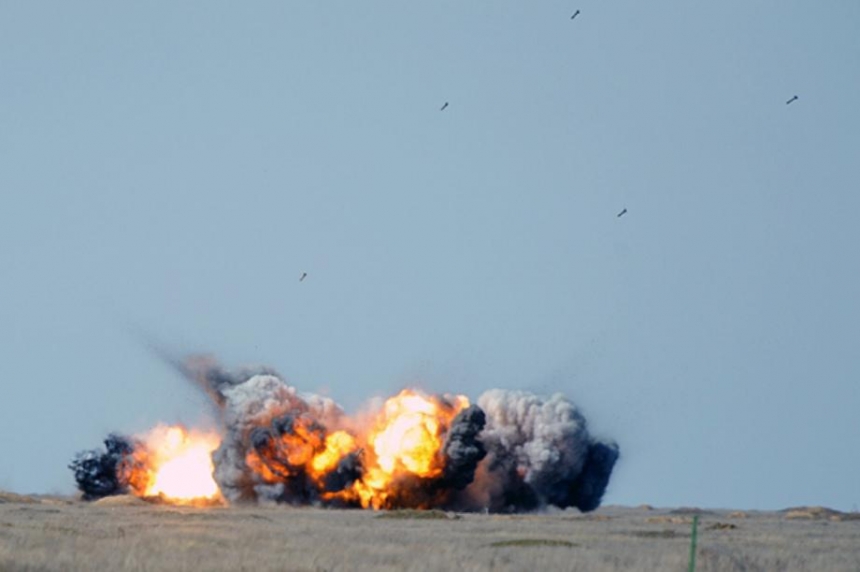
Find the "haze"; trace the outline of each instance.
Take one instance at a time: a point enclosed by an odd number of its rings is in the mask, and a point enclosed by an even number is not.
[[[617,439],[622,451],[603,503],[776,509],[804,503],[854,509],[858,495],[860,284],[858,176],[860,172],[860,3],[847,1],[607,2],[284,2],[228,3],[0,2],[0,416],[0,489],[22,492],[73,492],[68,462],[76,451],[97,446],[109,431],[136,432],[160,422],[206,423],[206,399],[145,348],[141,331],[179,353],[209,351],[229,365],[270,364],[302,390],[325,392],[349,409],[408,385],[475,396],[492,386],[564,393],[582,407],[595,435]]]

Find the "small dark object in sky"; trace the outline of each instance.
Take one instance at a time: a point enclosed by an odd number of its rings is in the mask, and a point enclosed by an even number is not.
[[[617,214],[618,219],[619,218],[625,214],[627,213],[627,209],[625,207],[622,211]]]
[[[301,283],[307,276],[307,272],[303,272],[299,280]]]
[[[786,102],[786,105],[790,104],[799,99],[800,98],[796,95],[793,96],[793,97]]]
[[[575,19],[581,12],[578,8],[571,17],[571,20]]]
[[[442,107],[441,107],[440,111],[443,111],[448,107],[449,103],[447,102],[446,101]]]

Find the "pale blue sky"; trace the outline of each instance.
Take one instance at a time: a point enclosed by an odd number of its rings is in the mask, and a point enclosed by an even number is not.
[[[476,396],[492,386],[563,392],[582,406],[595,434],[616,438],[622,450],[606,503],[769,508],[816,503],[848,510],[860,503],[860,301],[860,194],[860,4],[854,0],[607,1],[269,2],[33,2],[0,0],[0,216],[0,487],[21,492],[73,491],[68,461],[77,450],[97,446],[108,431],[137,432],[159,421],[200,422],[206,402],[128,333],[140,327],[181,351],[212,351],[228,364],[266,363],[302,389],[326,392],[349,409],[408,384]]]

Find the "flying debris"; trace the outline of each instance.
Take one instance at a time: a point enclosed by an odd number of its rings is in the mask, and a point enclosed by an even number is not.
[[[439,509],[481,512],[520,512],[552,506],[590,511],[598,508],[619,455],[618,444],[593,437],[579,408],[559,393],[546,398],[524,391],[488,390],[473,403],[465,395],[434,395],[408,388],[358,416],[349,416],[330,398],[298,391],[269,368],[224,369],[208,356],[193,356],[182,360],[168,359],[176,369],[207,392],[217,410],[218,432],[206,432],[162,425],[145,434],[128,437],[112,434],[105,441],[105,448],[80,453],[69,466],[85,500],[125,493],[172,503],[254,502],[375,509]]]
[[[795,94],[792,98],[787,101],[786,100],[786,105],[788,105],[799,99],[800,98],[796,95]]]
[[[303,272],[299,280],[299,282],[302,282],[307,276],[307,272]]]
[[[625,207],[622,211],[617,214],[617,218],[619,218],[626,214],[627,213],[627,209]]]
[[[578,8],[571,17],[571,20],[575,19],[581,12]]]
[[[440,109],[440,111],[444,111],[449,105],[450,104],[446,101]]]

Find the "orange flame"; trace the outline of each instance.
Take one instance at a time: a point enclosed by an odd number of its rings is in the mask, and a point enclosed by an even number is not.
[[[429,501],[411,497],[409,482],[438,478],[444,474],[444,440],[455,416],[470,404],[465,396],[429,397],[413,390],[405,390],[385,401],[380,410],[361,425],[330,432],[310,418],[300,415],[290,421],[288,426],[277,430],[269,422],[258,425],[257,443],[246,452],[245,464],[265,483],[276,484],[293,477],[308,478],[317,485],[322,498],[378,509],[400,506],[424,507]],[[131,488],[137,496],[158,497],[169,502],[181,504],[207,504],[221,500],[220,490],[213,478],[212,452],[219,446],[220,437],[215,434],[187,430],[180,426],[158,426],[141,439],[142,446],[136,449],[125,471]],[[326,492],[326,478],[348,455],[353,455],[361,465],[360,476],[341,491]]]
[[[422,477],[434,477],[441,473],[442,468],[438,463],[437,454],[442,444],[440,438],[441,409],[438,404],[423,396],[405,390],[399,395],[388,400],[385,404],[383,412],[369,440],[375,454],[379,468],[387,474],[393,474],[399,470],[404,470]]]
[[[211,454],[219,446],[220,438],[217,434],[186,430],[183,426],[171,426],[159,425],[142,438],[144,447],[134,453],[134,461],[128,468],[130,486],[137,496],[150,497],[158,497],[169,502],[180,504],[196,504],[200,502],[212,502],[220,500],[220,491],[213,477],[214,469]]]
[[[313,470],[312,474],[319,478],[336,467],[341,458],[355,450],[356,446],[354,437],[345,431],[337,431],[327,436],[325,443],[325,449],[313,459],[311,466]]]
[[[246,463],[254,471],[267,483],[276,483],[285,478],[297,476],[301,472],[307,473],[309,467],[313,467],[318,455],[327,451],[326,440],[322,427],[305,417],[298,417],[291,423],[290,430],[281,434],[269,432],[265,446],[249,450],[246,456]]]
[[[387,400],[374,422],[366,438],[369,453],[364,475],[352,486],[363,508],[385,508],[391,495],[397,492],[396,480],[406,477],[431,478],[440,476],[444,468],[441,453],[443,442],[443,434],[460,411],[470,405],[466,396],[455,396],[448,401],[425,396],[412,390],[404,390],[398,395]]]

